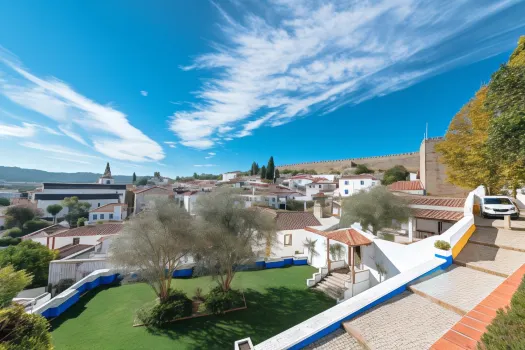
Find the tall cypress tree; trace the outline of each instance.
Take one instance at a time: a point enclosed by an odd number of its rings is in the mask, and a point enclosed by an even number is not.
[[[135,172],[134,171],[132,178],[132,183],[135,183],[137,181],[137,177]]]
[[[275,179],[274,178],[274,171],[275,169],[273,156],[271,156],[268,162],[266,169],[266,179],[271,180]]]
[[[254,160],[252,163],[252,164],[250,172],[250,175],[256,175],[256,164]]]
[[[267,171],[265,166],[263,165],[261,168],[260,177],[261,179],[265,179],[266,177],[266,175]]]

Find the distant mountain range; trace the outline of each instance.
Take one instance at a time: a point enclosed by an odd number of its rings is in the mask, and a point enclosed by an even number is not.
[[[16,167],[10,167],[0,166],[0,181],[15,182],[58,182],[81,183],[95,183],[102,174],[98,173],[82,172],[73,173],[55,172],[49,172],[33,169],[27,169]],[[114,175],[115,183],[125,183],[127,184],[132,182],[132,176],[118,175]],[[141,177],[137,175],[139,179]]]

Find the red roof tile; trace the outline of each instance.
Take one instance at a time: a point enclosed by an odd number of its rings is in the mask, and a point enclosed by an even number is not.
[[[141,193],[154,189],[161,189],[169,192],[171,191],[167,189],[159,186],[155,186],[145,189],[135,191],[136,194]]]
[[[67,245],[62,247],[58,249],[59,253],[59,258],[62,259],[87,249],[93,247],[93,245],[80,244],[72,245],[74,244],[69,244]]]
[[[317,230],[309,227],[304,229],[315,233],[328,238],[332,240],[336,240],[349,246],[357,246],[368,245],[372,243],[372,241],[366,237],[356,230],[352,229],[342,229],[334,231],[328,232]]]
[[[413,181],[398,181],[388,186],[388,189],[392,191],[409,191],[420,190],[424,190],[424,188],[421,181],[419,180],[415,180]]]
[[[52,237],[70,237],[89,236],[108,235],[117,234],[123,229],[123,224],[118,223],[104,224],[89,225],[71,229],[57,233]]]
[[[464,207],[465,203],[465,198],[443,198],[429,197],[424,196],[420,197],[410,197],[410,204],[415,205],[437,206],[450,207]]]
[[[117,203],[110,203],[91,210],[89,211],[92,212],[114,212],[114,208],[118,206],[121,206],[123,211],[124,210],[127,208],[127,204]]]
[[[312,213],[308,212],[302,212],[284,211],[282,212],[276,212],[276,225],[278,230],[288,230],[303,229],[308,226],[321,226],[321,224],[316,217]]]
[[[417,218],[426,219],[442,220],[451,221],[458,221],[463,218],[464,215],[463,212],[453,211],[442,210],[420,209],[412,209],[412,215]]]

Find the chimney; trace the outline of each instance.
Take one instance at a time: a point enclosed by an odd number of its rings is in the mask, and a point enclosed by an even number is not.
[[[323,210],[326,197],[323,192],[320,192],[312,196],[313,201],[314,199],[313,213],[315,217],[319,219],[323,218]]]

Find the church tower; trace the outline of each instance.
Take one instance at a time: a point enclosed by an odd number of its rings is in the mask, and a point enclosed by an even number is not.
[[[101,184],[114,184],[114,180],[111,174],[111,170],[110,167],[109,162],[108,162],[105,169],[104,174],[98,179],[98,183]]]

